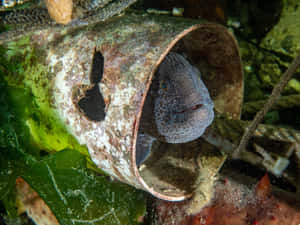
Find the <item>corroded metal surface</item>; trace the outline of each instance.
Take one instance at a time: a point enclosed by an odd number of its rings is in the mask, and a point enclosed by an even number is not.
[[[179,145],[166,159],[172,158],[170,162],[175,163],[162,172],[159,168],[153,168],[155,164],[143,169],[143,173],[137,168],[135,154],[137,135],[144,102],[156,69],[159,64],[170,50],[182,53],[199,69],[215,103],[216,111],[224,113],[233,118],[238,118],[240,113],[243,93],[243,78],[237,44],[232,36],[223,26],[194,20],[170,17],[129,14],[87,28],[75,29],[68,32],[48,30],[34,33],[31,39],[42,48],[47,48],[46,61],[55,77],[53,84],[53,97],[55,108],[70,131],[82,145],[87,145],[92,160],[98,167],[119,180],[149,192],[157,197],[168,200],[182,200],[191,195],[190,187],[181,187],[182,179],[187,175],[186,170],[190,170],[191,178],[195,179],[196,165],[192,169],[193,160],[199,153],[199,149],[186,153],[181,149],[193,147]],[[96,51],[103,56],[104,62],[103,77],[99,66],[96,74],[92,73],[94,56]],[[87,109],[95,110],[105,117],[98,120],[86,114]],[[174,166],[174,171],[167,180],[163,177],[166,171],[172,170]],[[160,147],[168,149],[173,147],[162,145]],[[183,164],[182,168],[176,167]]]

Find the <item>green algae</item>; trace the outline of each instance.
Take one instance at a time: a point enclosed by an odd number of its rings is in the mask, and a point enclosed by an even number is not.
[[[39,194],[45,201],[51,209],[61,224],[97,224],[102,225],[126,224],[131,225],[138,224],[139,217],[145,215],[145,201],[143,192],[125,184],[110,182],[103,176],[97,176],[93,171],[86,169],[86,165],[85,158],[80,154],[71,150],[64,150],[59,152],[52,154],[38,162],[34,162],[23,177]]]
[[[279,21],[261,42],[261,47],[293,57],[295,57],[300,48],[299,37],[300,39],[300,16],[299,18],[300,10],[300,5],[299,1],[285,0],[283,10]]]
[[[245,100],[253,101],[266,98],[274,86],[278,81],[300,49],[300,44],[299,40],[300,36],[300,3],[296,0],[284,0],[268,1],[264,4],[261,4],[257,1],[252,2],[236,0],[230,3],[228,24],[236,33],[239,43],[244,66],[245,76]],[[286,86],[283,94],[299,94],[299,78],[300,68],[294,78]],[[246,12],[242,13],[241,8]],[[257,22],[252,21],[257,19]]]
[[[277,54],[269,50],[260,47],[253,43],[249,43],[247,40],[241,39],[239,40],[240,50],[241,54],[243,63],[245,79],[245,93],[244,100],[245,102],[266,99],[270,92],[272,88],[276,85],[280,78],[287,68],[291,60],[288,60],[292,58],[282,58]],[[299,81],[296,77],[290,80],[286,86],[284,90],[284,94],[298,94],[300,85]]]
[[[89,158],[86,147],[80,146],[76,139],[71,135],[57,115],[51,92],[54,76],[48,69],[44,62],[45,56],[43,52],[31,44],[27,36],[16,42],[12,42],[0,47],[0,157],[0,199],[6,211],[5,217],[8,222],[20,220],[16,212],[16,202],[15,183],[18,176],[24,178],[49,206],[61,224],[74,224],[78,223],[93,224],[103,224],[107,225],[114,224],[138,224],[139,219],[145,215],[145,201],[143,192],[127,185],[113,182],[89,169],[91,167],[96,170]],[[41,150],[55,153],[44,156]],[[64,200],[58,193],[64,193]]]
[[[54,151],[59,151],[65,148],[70,148],[75,149],[83,154],[88,156],[87,148],[85,146],[81,146],[73,136],[69,134],[65,126],[58,116],[53,103],[52,87],[54,76],[49,70],[44,61],[45,57],[44,52],[31,44],[28,35],[16,42],[10,42],[1,50],[4,54],[1,64],[8,65],[4,68],[2,68],[2,73],[4,73],[4,78],[8,86],[7,90],[12,104],[18,112],[17,118],[28,128],[33,143],[41,149],[51,152]]]
[[[30,185],[43,199],[51,209],[61,224],[75,224],[80,223],[88,224],[111,225],[118,224],[131,225],[138,224],[140,219],[145,215],[145,200],[143,192],[127,185],[110,181],[91,170],[86,167],[86,159],[83,155],[76,151],[67,149],[44,157],[38,160],[23,152],[21,148],[4,149],[0,147],[0,199],[5,207],[7,212],[6,221],[13,221],[17,220],[15,184],[17,177],[21,177],[27,181]]]
[[[272,29],[265,37],[260,43],[260,47],[261,47],[275,53],[274,59],[272,65],[268,65],[268,68],[261,71],[261,75],[267,82],[273,86],[278,81],[281,74],[279,67],[286,69],[291,61],[291,59],[295,57],[300,50],[300,41],[299,43],[300,35],[300,5],[299,1],[284,0],[284,5],[279,22]],[[299,79],[293,79],[287,84],[286,89],[289,93],[300,93],[299,91],[300,83]],[[297,73],[300,73],[300,69],[298,69]]]
[[[264,56],[263,52],[259,51],[254,45],[242,39],[239,39],[239,41],[240,51],[243,63],[244,75],[244,102],[252,101],[261,100],[266,98],[266,94],[264,88],[264,87],[260,78],[258,75],[258,70],[260,67],[260,63]]]
[[[278,81],[282,73],[282,72],[278,64],[277,64],[271,61],[273,60],[271,58],[270,62],[262,63],[260,65],[258,73],[260,78],[262,82],[264,87],[271,88],[275,86],[275,85]],[[288,85],[287,88],[289,88]]]

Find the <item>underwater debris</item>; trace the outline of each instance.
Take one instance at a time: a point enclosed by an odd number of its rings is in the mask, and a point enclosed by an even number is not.
[[[45,2],[48,12],[50,16],[56,23],[61,24],[68,24],[72,19],[73,0],[45,0]]]
[[[17,197],[18,213],[20,214],[24,212],[25,211],[30,218],[37,224],[59,225],[59,223],[51,210],[47,205],[43,199],[39,196],[37,192],[34,191],[24,179],[20,178],[19,177],[16,181]]]
[[[251,146],[248,144],[246,150],[237,158],[246,161],[254,165],[258,165],[264,168],[268,171],[277,176],[281,176],[284,172],[289,163],[289,159],[294,154],[297,149],[297,147],[300,143],[300,131],[289,128],[284,128],[271,125],[259,124],[251,140]],[[250,122],[239,120],[231,120],[221,116],[217,116],[209,129],[204,134],[203,138],[223,152],[230,155],[237,145]],[[295,185],[294,181],[292,185]]]
[[[232,154],[232,158],[237,158],[245,148],[247,144],[247,143],[255,131],[261,121],[267,112],[272,106],[279,98],[281,94],[281,93],[288,82],[294,74],[298,68],[300,64],[300,51],[299,51],[293,61],[289,66],[276,85],[273,89],[271,94],[269,98],[261,110],[257,113],[242,137],[238,147],[236,148]]]
[[[256,224],[267,225],[298,225],[300,220],[300,200],[283,191],[277,190],[272,190],[268,176],[266,174],[254,187],[244,184],[243,179],[247,179],[247,176],[240,180],[223,177],[225,178],[220,178],[216,184],[214,198],[209,205],[205,207],[196,214],[192,215],[188,215],[185,210],[188,204],[188,200],[183,202],[168,202],[160,200],[155,200],[154,205],[156,210],[153,224],[158,225],[162,224],[167,225],[203,225],[207,224],[212,225],[231,225],[235,224],[242,225]]]
[[[67,3],[68,5],[66,13],[61,7],[63,6],[55,4],[56,0],[51,6],[51,15],[53,12],[54,19],[57,17],[63,24],[65,26],[76,28],[97,23],[102,22],[120,13],[133,4],[137,0],[116,0],[112,2],[103,1],[108,4],[103,5],[101,1],[93,6],[93,10],[86,9],[87,5],[82,3],[82,1],[74,1],[72,8],[70,2]],[[51,19],[47,10],[46,6],[33,5],[31,7],[23,9],[0,12],[0,25],[9,25],[9,30],[4,32],[0,33],[0,44],[5,41],[17,39],[31,32],[53,27],[60,29],[64,28]],[[88,1],[94,3],[93,0]],[[72,15],[71,20],[70,20],[71,13]]]

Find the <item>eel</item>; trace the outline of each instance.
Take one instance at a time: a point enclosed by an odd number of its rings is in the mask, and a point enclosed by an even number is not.
[[[147,157],[150,153],[153,142],[157,140],[169,143],[184,143],[192,141],[200,137],[212,122],[214,118],[214,104],[205,85],[200,77],[201,75],[200,71],[189,63],[182,55],[171,51],[165,58],[159,66],[153,80],[146,98],[141,118],[136,147],[136,164],[139,166]]]

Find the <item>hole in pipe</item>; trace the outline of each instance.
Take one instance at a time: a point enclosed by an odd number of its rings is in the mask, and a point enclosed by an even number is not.
[[[105,116],[105,102],[99,88],[99,82],[101,82],[103,76],[104,66],[104,58],[100,51],[96,51],[96,49],[95,48],[92,64],[91,72],[89,77],[91,85],[91,87],[86,87],[86,89],[82,86],[81,92],[83,97],[78,100],[77,106],[79,109],[84,115],[86,117],[90,120],[99,122],[100,121],[104,120]]]

